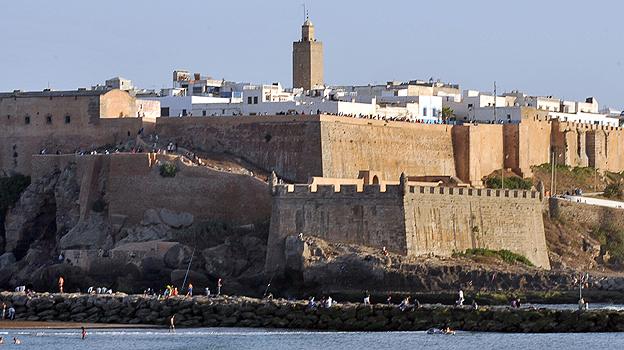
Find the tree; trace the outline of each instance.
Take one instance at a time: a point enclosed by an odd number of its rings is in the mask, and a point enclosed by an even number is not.
[[[453,109],[447,106],[446,106],[442,108],[442,119],[445,121],[447,121],[455,117]]]

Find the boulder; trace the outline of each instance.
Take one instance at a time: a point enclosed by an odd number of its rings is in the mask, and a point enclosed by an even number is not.
[[[177,244],[172,247],[165,253],[164,260],[165,266],[173,269],[186,268],[190,260],[192,253],[192,249],[185,245],[181,244]]]
[[[82,220],[65,235],[60,240],[59,245],[61,249],[97,249],[101,248],[106,250],[111,248],[114,243],[110,234],[110,227],[105,217],[101,214],[91,213],[88,218]]]
[[[157,210],[155,209],[149,209],[144,212],[144,216],[142,221],[141,224],[145,226],[152,225],[157,225],[162,223],[162,220],[161,220]]]
[[[177,228],[188,227],[193,224],[194,218],[192,214],[184,212],[177,213],[163,207],[160,211],[160,218],[162,222],[169,226],[173,228]]]

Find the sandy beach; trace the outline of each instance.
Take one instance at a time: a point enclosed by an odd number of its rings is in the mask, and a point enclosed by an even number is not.
[[[89,329],[119,329],[123,328],[125,329],[132,328],[136,329],[149,328],[161,328],[164,326],[150,325],[140,325],[118,324],[89,323],[73,322],[53,322],[31,321],[10,321],[4,320],[0,322],[0,329],[80,329],[81,327],[85,327]]]

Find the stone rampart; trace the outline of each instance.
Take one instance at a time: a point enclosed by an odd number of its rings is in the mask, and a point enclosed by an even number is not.
[[[388,185],[382,188],[378,185],[365,185],[361,192],[356,185],[316,185],[274,185],[273,190],[272,214],[265,269],[269,271],[280,271],[285,265],[285,241],[288,236],[301,234],[317,236],[331,242],[358,244],[379,248],[386,247],[389,251],[410,256],[433,254],[445,256],[471,248],[505,249],[524,255],[536,265],[546,269],[550,268],[542,219],[542,194],[532,191],[416,186],[405,185]]]
[[[71,162],[76,163],[76,172],[80,187],[81,218],[90,211],[92,203],[100,196],[103,188],[109,217],[123,218],[126,223],[137,224],[143,219],[145,211],[150,208],[165,208],[174,212],[184,212],[192,214],[196,218],[223,221],[239,224],[247,224],[265,221],[270,216],[270,198],[267,184],[259,179],[244,175],[218,171],[182,162],[178,157],[148,153],[122,153],[106,155],[33,155],[33,175],[35,179],[57,169],[62,170]],[[164,177],[159,174],[159,164],[172,161],[179,170],[174,177]]]
[[[624,230],[624,209],[619,209],[581,203],[573,202],[556,198],[550,198],[549,203],[550,215],[555,218],[559,218],[564,222],[581,222],[593,227],[611,227]]]
[[[540,332],[624,332],[624,312],[612,310],[595,310],[580,312],[572,310],[520,309],[480,307],[477,311],[470,307],[429,306],[419,307],[412,306],[402,310],[394,305],[337,304],[328,308],[309,308],[304,301],[264,300],[242,297],[192,298],[176,297],[160,300],[151,297],[114,295],[106,296],[67,294],[41,294],[31,297],[16,293],[1,293],[0,300],[16,309],[16,321],[64,321],[98,323],[141,324],[168,326],[170,317],[174,315],[177,327],[250,327],[347,331],[423,331],[433,327],[449,326],[453,329],[467,331],[515,332],[535,333]]]

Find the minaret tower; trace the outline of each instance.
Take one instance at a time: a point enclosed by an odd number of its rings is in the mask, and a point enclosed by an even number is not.
[[[302,27],[302,33],[301,40],[293,43],[293,88],[303,88],[307,90],[324,85],[323,72],[323,48],[322,43],[316,40],[314,26],[306,15],[306,19]]]

